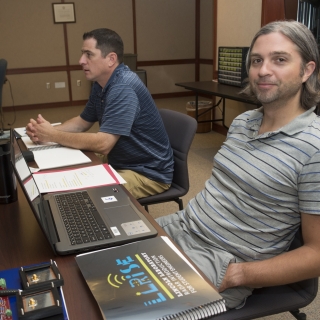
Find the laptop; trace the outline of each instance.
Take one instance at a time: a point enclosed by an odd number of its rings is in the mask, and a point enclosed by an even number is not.
[[[157,231],[143,214],[140,212],[120,185],[116,185],[102,186],[94,188],[89,188],[85,190],[67,191],[56,193],[41,194],[20,148],[13,130],[11,130],[11,139],[12,149],[14,153],[11,161],[18,181],[39,224],[50,244],[54,252],[59,255],[75,254],[123,244],[156,236]],[[77,207],[72,208],[73,204]]]

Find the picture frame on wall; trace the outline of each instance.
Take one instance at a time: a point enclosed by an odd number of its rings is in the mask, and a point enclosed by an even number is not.
[[[76,22],[75,13],[74,3],[69,2],[71,3],[53,3],[52,2],[54,23],[74,23]]]

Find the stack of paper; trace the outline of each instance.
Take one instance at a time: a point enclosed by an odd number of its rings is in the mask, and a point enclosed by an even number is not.
[[[21,138],[28,150],[33,151],[34,159],[38,166],[40,170],[50,169],[68,166],[83,164],[91,162],[91,159],[85,155],[81,150],[75,149],[61,146],[61,145],[52,142],[46,143],[36,144],[27,136],[21,137]]]

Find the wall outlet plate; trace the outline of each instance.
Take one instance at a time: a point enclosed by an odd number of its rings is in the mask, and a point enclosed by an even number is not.
[[[65,82],[55,82],[55,88],[65,88],[66,87]]]

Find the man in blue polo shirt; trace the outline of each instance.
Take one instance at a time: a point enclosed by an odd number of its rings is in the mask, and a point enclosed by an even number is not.
[[[156,106],[148,90],[137,75],[122,63],[123,57],[123,42],[119,35],[112,30],[103,28],[94,30],[83,35],[82,55],[79,62],[83,69],[88,80],[94,81],[90,97],[83,112],[78,116],[54,127],[39,114],[36,120],[31,119],[27,127],[27,133],[34,142],[42,141],[43,142],[50,141],[78,149],[94,151],[107,157],[108,163],[114,167],[127,182],[125,186],[135,198],[140,198],[163,192],[170,187],[173,175],[173,155],[167,134]],[[101,129],[96,133],[85,133],[97,120]]]

